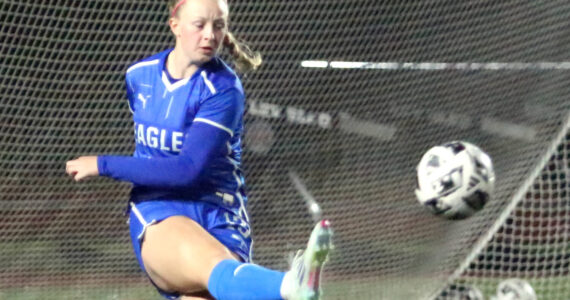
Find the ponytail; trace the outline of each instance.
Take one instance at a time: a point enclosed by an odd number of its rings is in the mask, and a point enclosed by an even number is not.
[[[228,31],[224,39],[223,44],[230,54],[234,60],[235,68],[240,72],[244,73],[250,71],[255,70],[262,64],[262,59],[260,53],[252,51],[248,46],[237,41],[237,40],[232,33]]]

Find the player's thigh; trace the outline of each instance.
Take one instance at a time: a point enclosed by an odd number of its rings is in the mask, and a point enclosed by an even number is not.
[[[235,259],[234,255],[222,244],[197,223],[189,218],[182,216],[172,216],[147,228],[141,250],[142,258],[146,271],[157,286],[166,291],[177,291],[183,294],[188,294],[206,289],[211,270],[223,259]]]

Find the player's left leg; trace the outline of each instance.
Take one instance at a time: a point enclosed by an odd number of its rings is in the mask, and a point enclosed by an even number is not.
[[[239,297],[233,297],[229,294],[219,297],[215,290],[219,289],[229,291],[235,285],[235,290],[244,289],[250,289],[254,291],[256,295],[264,294],[269,295],[271,291],[265,289],[275,289],[275,285],[268,287],[257,284],[263,278],[257,277],[264,274],[269,275],[268,270],[262,267],[252,264],[241,264],[234,261],[222,261],[214,270],[210,278],[209,289],[212,294],[218,299],[267,299],[308,300],[316,300],[320,299],[321,293],[321,276],[324,265],[328,259],[328,255],[333,246],[332,243],[332,237],[333,233],[328,220],[321,220],[313,229],[305,250],[300,252],[294,261],[291,268],[282,279],[280,289],[280,297],[269,298]],[[227,262],[227,266],[223,265]]]
[[[249,253],[250,246],[247,241],[238,238],[239,232],[226,232],[228,228],[222,220],[233,219],[223,215],[212,224],[216,225],[208,231],[192,219],[201,219],[195,216],[191,218],[180,216],[179,211],[171,212],[168,208],[176,203],[170,201],[166,202],[154,201],[133,205],[131,213],[131,235],[137,258],[161,293],[168,299],[177,299],[181,294],[187,297],[181,299],[212,299],[205,292],[206,288],[214,299],[223,300],[229,299],[258,300],[280,299],[315,300],[320,296],[320,279],[321,271],[331,248],[332,231],[328,221],[320,221],[313,230],[306,249],[287,274],[265,268],[255,264],[242,262],[249,261]],[[140,248],[143,244],[145,253],[141,255]],[[185,251],[171,251],[181,248]]]
[[[178,299],[183,295],[190,299],[209,299],[206,290],[214,299],[223,300],[229,299],[258,300],[282,299],[280,291],[284,273],[272,270],[250,263],[243,263],[249,261],[251,242],[248,231],[230,216],[225,216],[228,211],[211,206],[205,203],[189,203],[170,201],[148,201],[143,203],[133,204],[130,217],[131,236],[136,255],[141,266],[162,295],[167,299]]]
[[[153,283],[162,290],[170,293],[175,292],[183,294],[190,294],[205,290],[211,270],[220,261],[227,259],[236,260],[230,251],[192,219],[184,216],[171,216],[161,221],[150,225],[146,229],[144,237],[141,241],[141,257],[146,271]]]

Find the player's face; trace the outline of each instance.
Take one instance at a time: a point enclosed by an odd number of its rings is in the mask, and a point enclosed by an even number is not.
[[[227,31],[228,7],[225,0],[189,0],[179,9],[178,16],[171,19],[171,27],[177,39],[177,46],[181,47],[185,55],[191,62],[198,65],[208,61],[217,53],[221,46]]]

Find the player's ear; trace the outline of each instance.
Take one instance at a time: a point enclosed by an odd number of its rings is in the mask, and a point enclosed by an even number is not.
[[[177,37],[179,36],[180,30],[180,26],[178,18],[174,17],[171,17],[169,20],[169,26],[173,34]]]

